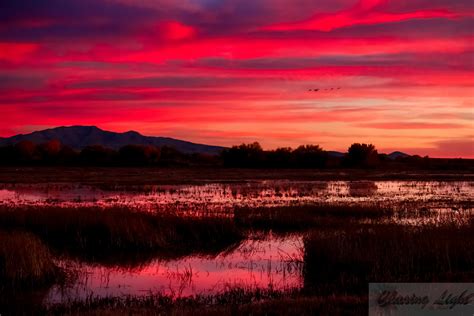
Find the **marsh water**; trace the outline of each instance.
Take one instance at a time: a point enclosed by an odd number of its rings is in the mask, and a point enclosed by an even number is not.
[[[458,182],[418,181],[258,181],[252,182],[226,184],[218,183],[198,185],[165,185],[134,187],[117,187],[101,188],[89,186],[65,184],[16,185],[0,184],[0,204],[15,206],[63,206],[66,212],[70,207],[98,206],[105,209],[120,206],[151,212],[172,211],[185,215],[214,215],[231,217],[236,207],[265,207],[301,205],[315,203],[337,203],[341,204],[368,203],[375,205],[386,203],[393,205],[400,204],[442,212],[473,212],[474,183],[469,181]],[[84,299],[92,295],[98,297],[137,296],[158,293],[179,297],[216,294],[233,287],[272,289],[284,289],[299,288],[303,286],[302,274],[304,250],[303,233],[283,234],[265,233],[251,234],[240,243],[213,256],[196,254],[173,259],[156,257],[132,266],[122,264],[108,265],[94,264],[62,259],[59,264],[76,270],[79,274],[71,284],[51,287],[45,301],[52,303],[67,301],[73,299]]]
[[[245,240],[236,247],[215,256],[190,255],[180,259],[168,260],[157,258],[136,267],[106,267],[98,265],[76,264],[80,272],[78,278],[73,286],[67,287],[62,286],[52,287],[47,299],[51,303],[66,301],[70,299],[84,299],[91,295],[102,297],[112,296],[161,294],[176,297],[200,295],[211,295],[223,292],[234,287],[249,289],[268,288],[279,290],[301,287],[303,283],[301,274],[303,255],[303,241],[300,235],[282,237],[268,236],[253,236]]]
[[[52,205],[66,207],[93,206],[108,207],[125,206],[147,211],[173,210],[192,214],[201,212],[208,213],[228,212],[234,207],[261,207],[291,205],[319,202],[340,203],[353,203],[370,201],[371,203],[386,202],[394,203],[409,202],[437,203],[437,207],[450,207],[455,203],[473,200],[474,182],[468,181],[446,182],[434,181],[299,181],[262,181],[258,182],[227,184],[218,183],[199,185],[166,185],[131,187],[115,187],[104,189],[91,186],[64,184],[32,184],[0,185],[0,203],[10,205],[30,205],[35,206]]]

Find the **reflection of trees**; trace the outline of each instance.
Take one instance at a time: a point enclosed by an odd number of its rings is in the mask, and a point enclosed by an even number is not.
[[[278,202],[282,198],[287,198],[310,197],[320,195],[328,190],[328,181],[306,182],[284,181],[274,180],[276,181],[266,181],[265,183],[261,183],[241,185],[232,185],[230,189],[229,189],[234,199],[239,196],[246,199],[259,198],[264,198],[273,199]]]
[[[377,185],[372,181],[356,181],[354,182],[350,182],[348,183],[348,187],[349,195],[355,197],[366,197],[375,195],[378,189]]]
[[[314,182],[310,184],[311,188],[311,195],[316,195],[320,194],[324,192],[327,192],[329,185],[327,181],[322,181],[320,182]]]

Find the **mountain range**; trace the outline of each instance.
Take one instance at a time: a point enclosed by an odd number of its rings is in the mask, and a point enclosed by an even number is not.
[[[94,126],[74,126],[64,127],[64,126],[34,132],[27,134],[21,134],[7,138],[0,139],[0,146],[13,145],[22,141],[31,141],[35,143],[41,143],[53,140],[58,140],[63,144],[75,149],[80,150],[87,146],[96,145],[101,145],[108,148],[117,149],[130,144],[141,145],[170,146],[184,153],[197,153],[216,154],[220,152],[224,147],[204,145],[166,137],[159,137],[145,136],[135,131],[131,131],[120,133],[106,131]]]
[[[22,141],[31,141],[35,143],[43,143],[52,140],[58,140],[63,144],[75,149],[80,150],[87,146],[96,145],[101,145],[108,148],[117,149],[129,144],[142,145],[167,146],[173,147],[184,153],[195,153],[216,154],[226,148],[224,147],[193,143],[186,141],[165,137],[145,136],[135,131],[131,131],[120,133],[103,130],[95,126],[64,126],[37,131],[27,134],[21,134],[6,138],[0,138],[0,146],[13,145]],[[388,158],[394,160],[400,157],[408,157],[411,155],[398,151],[388,154]],[[327,151],[330,156],[340,158],[344,156],[344,153],[336,151]]]

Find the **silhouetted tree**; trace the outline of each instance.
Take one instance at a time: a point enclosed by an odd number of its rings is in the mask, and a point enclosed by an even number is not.
[[[121,164],[130,165],[140,166],[145,165],[150,165],[157,164],[159,160],[160,156],[160,151],[157,147],[153,146],[135,145],[127,145],[119,149],[119,158]]]
[[[57,162],[59,154],[61,150],[62,146],[61,142],[58,140],[51,140],[49,141],[41,144],[37,146],[37,148],[38,154],[42,164],[53,164]]]
[[[255,142],[250,144],[242,144],[238,146],[233,146],[232,148],[224,150],[221,154],[223,161],[224,165],[230,167],[244,167],[253,168],[262,167],[264,163],[265,154],[262,148],[258,142]]]
[[[378,156],[379,161],[382,162],[390,162],[391,159],[390,159],[388,155],[383,153],[379,153]]]
[[[164,146],[160,148],[161,152],[160,159],[160,165],[167,166],[184,166],[189,165],[188,157],[184,154],[177,150],[173,147],[168,146]]]
[[[0,164],[5,165],[10,165],[16,163],[14,162],[18,163],[16,153],[15,147],[10,145],[8,146],[4,146],[0,147]]]
[[[67,165],[75,164],[78,162],[79,154],[80,153],[69,146],[67,146],[63,145],[58,155],[57,161],[62,164],[69,164]]]
[[[36,147],[38,147],[33,142],[29,141],[21,141],[14,146],[15,148],[15,156],[18,162],[21,163],[31,163],[36,160],[36,161],[40,159],[37,155]]]
[[[288,147],[284,147],[280,148],[275,149],[277,150],[267,152],[266,155],[266,159],[269,167],[282,168],[288,168],[292,166],[292,149]]]
[[[117,152],[111,149],[104,147],[100,145],[91,145],[93,146],[88,146],[83,149],[80,154],[80,162],[87,165],[99,165],[103,166],[112,165],[116,163]]]
[[[378,153],[374,145],[370,144],[366,144],[354,143],[349,147],[348,152],[346,158],[346,162],[348,166],[355,167],[363,167],[365,168],[374,167],[379,163]]]
[[[321,168],[325,166],[327,158],[327,154],[322,148],[317,145],[302,145],[293,151],[294,158],[296,167],[305,168]]]
[[[219,166],[249,168],[337,168],[342,166],[354,168],[369,168],[373,167],[394,169],[403,168],[431,169],[442,170],[450,169],[455,170],[474,170],[474,160],[464,159],[440,159],[416,156],[401,157],[394,160],[385,154],[379,154],[373,144],[352,144],[345,156],[331,155],[317,145],[306,145],[300,146],[294,150],[286,147],[268,151],[264,151],[258,142],[236,146],[222,151],[220,155],[213,155],[198,153],[186,154],[167,146],[160,147],[137,145],[127,145],[116,151],[99,145],[86,147],[80,152],[61,144],[57,139],[37,145],[30,141],[23,141],[16,144],[0,147],[0,165],[70,165],[115,166],[122,165],[145,166],[157,165],[164,166]]]
[[[219,156],[210,154],[202,153],[194,153],[190,155],[190,164],[200,166],[213,166],[213,167],[222,165],[221,164],[221,160],[220,162]]]

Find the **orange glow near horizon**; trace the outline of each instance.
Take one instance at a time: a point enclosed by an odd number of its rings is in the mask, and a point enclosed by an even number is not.
[[[353,142],[373,142],[383,153],[396,150],[435,157],[459,157],[474,158],[474,111],[473,48],[474,6],[472,1],[437,1],[353,0],[321,1],[257,0],[253,1],[233,0],[218,1],[202,0],[176,2],[161,0],[136,2],[127,0],[69,1],[59,6],[56,0],[48,0],[52,5],[20,2],[7,4],[0,16],[0,77],[1,137],[63,125],[95,125],[104,129],[121,132],[135,130],[145,135],[166,136],[202,143],[227,146],[258,140],[267,149],[313,143],[329,150],[345,150]]]

